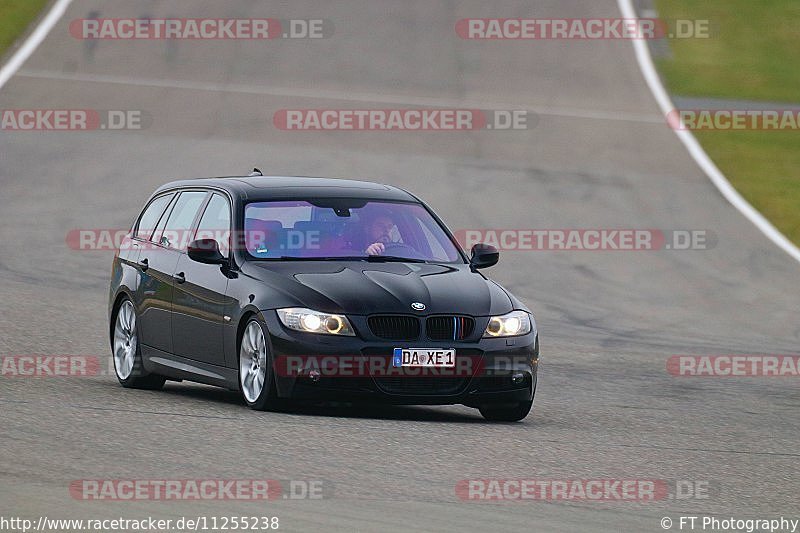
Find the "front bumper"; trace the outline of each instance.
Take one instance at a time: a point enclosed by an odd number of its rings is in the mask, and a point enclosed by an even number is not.
[[[275,312],[265,311],[263,315],[269,330],[278,395],[284,398],[318,400],[329,400],[416,405],[435,405],[462,404],[473,407],[531,401],[535,393],[539,353],[536,330],[524,336],[505,338],[489,338],[472,341],[390,341],[303,333],[287,329],[279,321]],[[442,371],[392,368],[393,348],[429,348],[456,349],[456,369]]]

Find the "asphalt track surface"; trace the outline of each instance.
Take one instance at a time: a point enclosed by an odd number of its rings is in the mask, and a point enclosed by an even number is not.
[[[666,373],[666,359],[673,354],[797,354],[800,329],[797,319],[800,267],[727,204],[664,124],[627,41],[467,42],[456,37],[453,23],[462,17],[619,17],[613,0],[557,2],[249,2],[98,2],[76,0],[32,57],[0,93],[0,108],[78,108],[143,110],[152,121],[142,132],[0,132],[0,354],[108,354],[106,300],[111,252],[78,252],[64,244],[68,229],[127,227],[153,188],[170,178],[243,173],[256,164],[269,174],[357,177],[398,185],[422,195],[452,228],[680,228],[713,230],[719,243],[706,251],[507,252],[489,273],[529,304],[536,314],[542,338],[541,376],[533,414],[520,424],[491,424],[466,407],[329,406],[284,413],[255,413],[245,408],[235,393],[187,383],[169,384],[160,392],[125,390],[109,375],[86,378],[0,378],[0,508],[5,516],[81,518],[275,515],[288,531],[414,530],[659,531],[662,516],[699,515],[765,518],[797,514],[799,393],[796,378],[677,378]],[[284,132],[272,126],[272,113],[285,108],[361,108],[429,105],[534,110],[539,119],[529,131],[426,132]],[[101,17],[226,17],[321,18],[334,22],[335,34],[324,40],[83,42],[69,36],[68,22],[94,12]],[[463,478],[535,478],[557,479],[616,478],[709,481],[710,498],[651,502],[463,502],[454,487]],[[246,502],[80,501],[69,496],[69,483],[83,479],[222,479],[251,478],[324,480],[326,498],[313,501]]]

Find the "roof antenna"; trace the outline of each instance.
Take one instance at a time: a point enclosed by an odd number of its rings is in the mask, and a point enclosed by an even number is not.
[[[253,168],[253,170],[249,175],[249,177],[258,176],[263,176],[263,174],[260,169],[256,168]]]

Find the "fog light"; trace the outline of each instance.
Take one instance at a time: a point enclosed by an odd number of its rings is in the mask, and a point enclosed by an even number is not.
[[[520,384],[524,382],[525,378],[525,374],[521,372],[517,372],[517,373],[512,374],[511,379],[512,383],[516,384]]]

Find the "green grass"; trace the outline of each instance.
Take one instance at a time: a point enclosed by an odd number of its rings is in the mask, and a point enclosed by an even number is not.
[[[0,0],[0,56],[6,53],[7,49],[23,34],[30,23],[35,19],[42,9],[48,2],[48,0]]]
[[[800,131],[739,131],[735,132],[703,131],[695,134],[707,153],[741,194],[793,242],[800,245]]]
[[[659,16],[663,19],[708,19],[717,32],[707,39],[670,39],[671,58],[656,61],[671,93],[678,96],[711,97],[777,102],[800,105],[800,0],[655,0]],[[800,245],[800,131],[701,131],[694,133],[709,155],[745,198],[795,243]]]
[[[659,65],[668,82],[668,87],[674,94],[762,100],[795,103],[800,102],[800,69],[796,66],[800,55],[800,3],[796,0],[657,0],[656,4],[660,19],[693,19],[708,20],[717,32],[707,39],[671,39],[670,46],[675,60],[661,60]]]

